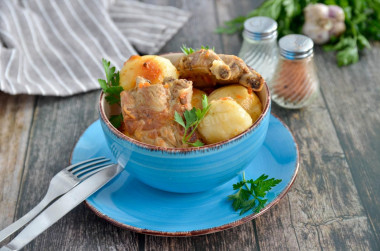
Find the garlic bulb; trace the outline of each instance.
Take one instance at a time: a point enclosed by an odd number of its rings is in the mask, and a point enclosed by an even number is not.
[[[319,4],[310,4],[304,9],[305,23],[302,29],[303,34],[308,36],[317,44],[323,44],[329,41],[332,36],[338,36],[342,34],[346,30],[344,19],[345,18],[343,9],[341,7],[334,5],[328,5],[317,3]]]

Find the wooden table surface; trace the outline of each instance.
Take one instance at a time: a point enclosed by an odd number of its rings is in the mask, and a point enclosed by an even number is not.
[[[374,43],[371,49],[363,52],[359,63],[343,68],[336,67],[334,53],[325,53],[317,46],[315,56],[321,87],[321,94],[309,108],[294,111],[282,109],[274,105],[272,110],[288,125],[294,134],[300,150],[300,169],[297,179],[287,195],[267,213],[252,221],[237,227],[209,235],[185,238],[167,238],[144,235],[121,229],[98,217],[82,204],[75,209],[27,246],[26,250],[312,250],[380,250],[380,68],[380,44]],[[71,152],[80,135],[98,117],[96,106],[99,90],[66,98],[0,94],[0,230],[22,216],[40,201],[47,189],[51,177],[68,164]],[[192,18],[160,52],[178,51],[182,43],[194,47],[205,45],[215,46],[216,51],[220,53],[237,54],[242,42],[238,35],[224,36],[212,32],[226,20],[246,13],[259,4],[248,1],[230,1],[226,0],[206,1],[181,1],[159,0],[150,2],[165,5],[171,5],[193,12]]]

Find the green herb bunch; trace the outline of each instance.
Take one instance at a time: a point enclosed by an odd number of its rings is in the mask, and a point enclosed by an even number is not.
[[[120,106],[120,94],[123,90],[119,83],[119,72],[116,72],[116,68],[114,67],[110,67],[110,62],[104,59],[102,59],[103,67],[105,71],[106,79],[106,80],[101,79],[97,79],[104,93],[106,94],[105,99],[110,105],[117,104]],[[118,114],[120,115],[112,115],[109,119],[111,123],[115,128],[119,128],[120,127],[123,120],[123,118],[122,114]]]
[[[260,210],[264,208],[267,202],[267,199],[263,199],[270,190],[282,181],[281,179],[276,179],[272,178],[268,179],[268,175],[263,174],[255,180],[252,179],[248,180],[245,179],[245,174],[243,171],[243,180],[233,185],[233,189],[238,191],[234,194],[228,196],[228,199],[233,201],[232,205],[235,211],[240,210],[240,216],[250,210],[254,211],[256,213],[260,212]]]
[[[267,0],[260,7],[252,11],[246,16],[241,16],[226,22],[224,27],[219,28],[215,31],[219,33],[232,34],[243,31],[244,20],[256,16],[267,16],[277,21],[278,27],[279,37],[293,33],[301,33],[302,26],[304,22],[303,10],[308,4],[323,3],[327,5],[338,5],[344,10],[345,16],[346,31],[340,37],[330,39],[329,43],[323,47],[327,51],[337,51],[337,62],[339,66],[349,65],[355,63],[359,60],[359,50],[370,47],[368,40],[380,40],[380,0],[322,0],[318,1],[314,0]]]

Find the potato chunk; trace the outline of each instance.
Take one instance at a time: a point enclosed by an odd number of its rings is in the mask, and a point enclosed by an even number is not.
[[[151,55],[141,56],[136,55],[132,56],[125,62],[123,67],[120,72],[120,84],[124,90],[130,90],[134,88],[136,84],[136,79],[138,76],[148,80],[152,84],[162,83],[165,78],[169,78],[178,79],[179,74],[177,70],[173,64],[167,59],[159,56]]]
[[[247,111],[251,117],[253,122],[256,121],[262,112],[262,105],[259,99],[255,93],[249,93],[247,88],[241,85],[231,85],[223,87],[214,90],[208,97],[209,101],[216,100],[221,98],[230,97],[233,99]]]
[[[202,99],[203,95],[205,95],[207,96],[205,92],[195,88],[193,88],[193,93],[191,103],[193,108],[194,107],[201,109],[203,108],[202,105]]]
[[[225,98],[212,101],[211,102],[210,110],[209,111],[200,123],[198,127],[198,131],[206,143],[209,144],[218,142],[229,139],[241,133],[249,128],[252,124],[252,120],[249,114],[235,101],[231,98]]]

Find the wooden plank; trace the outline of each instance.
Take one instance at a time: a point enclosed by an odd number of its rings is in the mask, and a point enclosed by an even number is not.
[[[33,125],[31,133],[27,158],[25,163],[24,180],[17,209],[17,216],[19,217],[27,212],[40,201],[47,189],[51,178],[59,171],[69,164],[70,155],[74,146],[78,139],[88,126],[98,118],[96,107],[99,91],[87,93],[68,98],[46,97],[39,97],[37,102]],[[138,234],[122,230],[99,218],[83,205],[80,205],[27,246],[25,250],[59,250],[66,249],[89,250],[103,250],[107,249],[124,250],[126,246],[132,250],[138,250]]]
[[[374,43],[371,50],[366,50],[361,56],[359,63],[351,66],[340,68],[335,67],[334,53],[319,53],[316,59],[319,65],[327,65],[319,70],[323,95],[328,105],[328,109],[336,129],[340,141],[352,173],[358,192],[376,236],[378,245],[380,246],[380,184],[378,180],[380,176],[380,157],[379,153],[380,145],[380,73],[379,69],[380,43]]]
[[[253,234],[254,232],[253,225],[250,223],[246,223],[246,224],[230,229],[220,232],[212,234],[200,236],[182,238],[146,236],[145,249],[150,251],[157,250],[168,250],[172,251],[183,250],[216,250],[220,251],[241,250],[258,250],[258,248]]]
[[[32,122],[34,107],[34,97],[22,95],[17,96],[13,96],[0,92],[0,178],[0,230],[13,222],[15,211],[23,169],[30,126]]]
[[[301,152],[301,167],[298,178],[287,196],[275,207],[267,213],[255,220],[260,250],[308,250],[325,249],[329,250],[370,249],[376,250],[377,246],[375,237],[371,228],[355,186],[351,172],[334,128],[329,112],[323,99],[319,97],[317,101],[309,108],[297,111],[286,110],[274,105],[273,112],[283,118],[294,133]],[[241,7],[230,1],[217,1],[217,6],[220,23],[248,12],[258,5],[253,3],[249,6]],[[241,45],[241,38],[237,35],[229,36],[223,35],[222,40],[226,53],[238,53]],[[319,68],[326,68],[324,63],[318,61]],[[334,66],[332,72],[338,71]],[[319,50],[317,55],[322,54]]]

